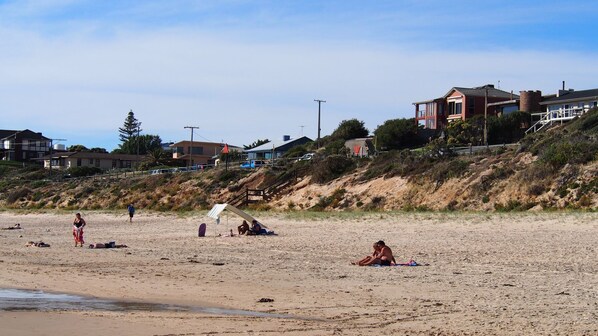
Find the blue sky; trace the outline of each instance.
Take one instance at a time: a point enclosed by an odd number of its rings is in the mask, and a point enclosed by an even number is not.
[[[199,126],[193,138],[242,145],[264,138],[279,139],[285,134],[297,137],[302,134],[315,138],[317,131],[317,97],[326,100],[322,107],[322,135],[330,134],[342,120],[357,118],[371,131],[388,119],[413,117],[413,102],[441,96],[454,86],[477,86],[491,82],[507,92],[533,89],[553,94],[565,80],[568,87],[580,90],[598,87],[597,2],[588,0],[570,2],[554,1],[440,1],[412,0],[343,1],[227,0],[197,1],[74,1],[68,0],[0,1],[0,129],[32,129],[52,138],[65,138],[67,145],[77,144],[112,149],[118,146],[118,130],[131,108],[142,123],[143,133],[160,135],[164,141],[177,141],[190,138],[185,126]]]

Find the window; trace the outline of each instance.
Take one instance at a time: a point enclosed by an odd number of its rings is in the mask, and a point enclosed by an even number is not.
[[[462,101],[450,101],[448,104],[448,114],[451,115],[458,115],[462,113]]]
[[[473,98],[469,98],[471,99],[467,99],[467,112],[469,115],[473,115],[475,112],[475,99]]]
[[[83,159],[79,158],[77,160],[77,167],[80,167],[82,164],[82,160]]]
[[[112,168],[116,168],[117,166],[117,160],[112,160]]]
[[[88,164],[91,165],[95,164],[94,163],[94,159],[89,159],[89,160]]]
[[[100,159],[95,159],[95,167],[98,167],[99,169],[100,165]]]
[[[184,147],[176,147],[176,151],[175,149],[176,154],[184,154]]]
[[[192,154],[195,155],[203,155],[203,147],[192,147]]]

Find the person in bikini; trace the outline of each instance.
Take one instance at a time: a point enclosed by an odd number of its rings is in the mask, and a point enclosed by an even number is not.
[[[75,246],[76,248],[78,243],[82,247],[84,243],[83,234],[83,229],[86,224],[85,220],[82,218],[80,213],[77,213],[75,219],[73,223],[73,234],[75,241]]]

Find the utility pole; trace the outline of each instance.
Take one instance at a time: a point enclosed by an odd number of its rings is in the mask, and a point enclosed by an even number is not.
[[[488,99],[488,88],[486,85],[485,90],[485,103],[484,108],[485,106],[484,113],[484,135],[483,133],[484,140],[484,144],[487,148],[488,146],[488,142],[487,123],[487,119]]]
[[[140,138],[140,126],[138,123],[137,132],[137,142],[136,140],[137,144],[137,155],[136,159],[137,161],[136,168],[138,168],[139,164],[139,156]]]
[[[183,128],[188,129],[192,130],[191,131],[191,139],[190,137],[191,144],[189,150],[189,156],[188,167],[189,169],[192,165],[192,160],[193,142],[193,133],[194,129],[198,129],[200,127],[194,126],[186,126]]]
[[[317,136],[316,145],[319,149],[320,143],[320,135],[321,129],[320,125],[321,117],[321,103],[325,103],[327,101],[319,99],[314,99],[315,102],[318,102],[318,127]]]

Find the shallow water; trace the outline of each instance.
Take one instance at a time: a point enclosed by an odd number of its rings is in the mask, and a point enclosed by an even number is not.
[[[73,310],[120,311],[160,311],[193,312],[226,315],[235,315],[259,317],[280,318],[297,318],[287,315],[266,313],[243,310],[229,309],[210,307],[187,306],[167,304],[112,300],[68,294],[42,292],[44,291],[16,289],[6,289],[0,288],[0,311],[38,311]]]

